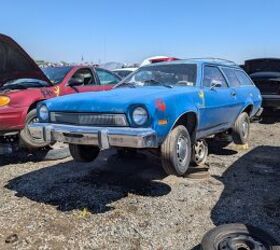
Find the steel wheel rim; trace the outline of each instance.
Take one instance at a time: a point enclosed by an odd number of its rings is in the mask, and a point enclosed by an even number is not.
[[[232,235],[228,235],[225,239],[222,239],[218,244],[218,249],[221,250],[267,250],[267,247],[260,241],[256,239],[251,236],[243,234],[230,234]]]
[[[207,152],[207,146],[206,146],[204,141],[202,140],[198,141],[197,141],[194,146],[195,156],[195,161],[198,162],[202,162],[205,157],[207,153],[206,150]]]
[[[245,120],[244,120],[241,126],[241,131],[243,138],[247,138],[249,133],[249,123]]]
[[[27,125],[27,128],[28,134],[32,140],[37,141],[35,140],[39,140],[39,139],[32,136],[29,129],[29,126],[33,124],[34,123],[39,122],[39,118],[37,117],[35,117],[29,121]]]
[[[188,146],[188,141],[186,137],[182,135],[178,138],[176,148],[177,157],[180,163],[183,164],[184,164],[189,153]]]

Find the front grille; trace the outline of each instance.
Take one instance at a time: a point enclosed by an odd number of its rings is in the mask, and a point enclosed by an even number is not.
[[[55,112],[51,112],[50,114],[50,118],[51,122],[59,124],[84,125],[82,126],[117,126],[121,127],[129,125],[127,123],[126,116],[123,114],[107,114],[85,113],[77,113]]]

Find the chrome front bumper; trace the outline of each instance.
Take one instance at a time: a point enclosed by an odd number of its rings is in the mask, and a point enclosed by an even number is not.
[[[46,142],[53,142],[57,141],[62,142],[73,144],[88,145],[94,145],[100,147],[100,149],[107,149],[111,147],[118,147],[141,148],[157,148],[158,144],[156,134],[154,130],[150,128],[146,128],[110,127],[101,127],[79,126],[60,124],[38,123],[34,123],[28,127],[30,132],[33,138],[40,139]]]

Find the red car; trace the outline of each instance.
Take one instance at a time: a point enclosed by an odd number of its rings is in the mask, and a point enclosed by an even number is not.
[[[36,105],[40,101],[54,97],[80,92],[110,90],[114,85],[120,81],[120,77],[113,73],[105,69],[82,66],[59,67],[40,69],[28,54],[12,39],[4,35],[0,34],[0,142],[5,142],[10,140],[19,139],[23,146],[30,148],[39,148],[47,146],[31,137],[28,129],[28,125],[36,121]]]

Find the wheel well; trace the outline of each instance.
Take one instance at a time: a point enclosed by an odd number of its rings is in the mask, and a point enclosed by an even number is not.
[[[185,126],[187,129],[193,142],[195,141],[196,133],[195,133],[197,125],[197,117],[195,113],[193,112],[189,112],[184,114],[177,120],[177,121],[173,127],[173,128],[178,126],[181,125]]]
[[[244,110],[243,112],[246,112],[250,117],[252,110],[253,112],[253,105],[248,105]]]
[[[28,113],[32,110],[36,108],[38,103],[44,100],[40,100],[38,101],[37,101],[31,104],[29,108],[27,113]]]

